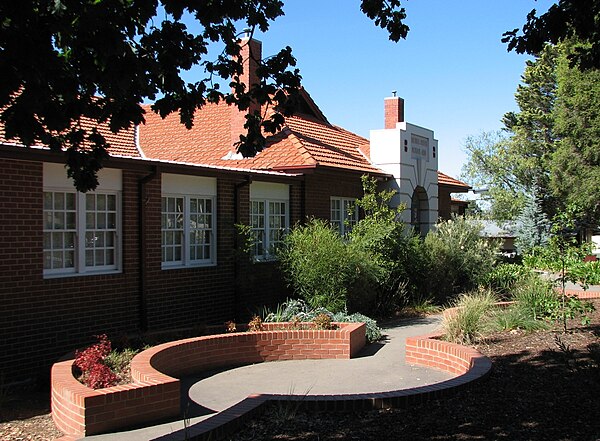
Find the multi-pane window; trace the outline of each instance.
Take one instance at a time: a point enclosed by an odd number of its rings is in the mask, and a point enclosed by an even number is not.
[[[342,235],[349,233],[356,224],[358,219],[358,208],[356,205],[355,199],[331,197],[331,223],[340,233]]]
[[[44,192],[44,247],[43,251],[44,259],[44,270],[55,270],[54,273],[63,270],[66,272],[74,272],[76,263],[76,248],[75,250],[77,232],[76,223],[77,212],[76,209],[76,193],[72,192]]]
[[[183,258],[184,213],[184,197],[162,197],[162,263],[169,263],[173,262],[178,263],[183,263]]]
[[[258,259],[270,259],[275,257],[277,250],[281,245],[285,234],[288,228],[288,215],[287,202],[283,201],[261,200],[252,200],[250,206],[250,225],[252,229],[254,237],[254,244],[253,255]]]
[[[185,196],[162,196],[162,262],[164,267],[210,264],[215,264],[215,249],[214,224],[215,220],[214,211],[214,201],[212,197]]]
[[[99,194],[89,193],[85,195],[86,205],[85,260],[87,267],[110,267],[114,265],[116,260],[117,215],[117,204],[116,195],[112,194]]]
[[[45,191],[43,204],[44,226],[43,234],[44,238],[43,253],[44,274],[48,276],[72,273],[82,273],[118,270],[119,205],[117,193],[91,192],[86,194],[60,190],[58,191]]]

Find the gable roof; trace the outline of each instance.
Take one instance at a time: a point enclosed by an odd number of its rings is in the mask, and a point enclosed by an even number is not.
[[[146,124],[139,127],[139,142],[145,156],[151,159],[189,162],[193,163],[236,168],[280,171],[307,170],[319,167],[335,168],[373,174],[386,175],[383,171],[374,166],[358,147],[369,143],[367,139],[329,123],[318,107],[306,92],[301,90],[300,112],[285,119],[284,128],[278,133],[268,137],[265,149],[254,157],[241,159],[234,155],[232,159],[226,159],[232,150],[231,119],[236,109],[224,103],[216,104],[208,104],[195,112],[193,129],[188,130],[180,123],[178,115],[172,114],[163,119],[146,107]]]

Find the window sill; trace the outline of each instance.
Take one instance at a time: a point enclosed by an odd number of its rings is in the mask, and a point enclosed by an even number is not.
[[[113,275],[122,274],[122,270],[118,269],[119,270],[113,270],[93,271],[83,272],[75,273],[77,272],[65,273],[57,273],[43,274],[43,280],[52,279],[65,278],[86,277],[90,277],[102,275]]]
[[[216,267],[218,263],[214,262],[211,262],[207,263],[203,263],[184,265],[180,264],[176,265],[167,265],[161,264],[161,270],[173,270],[190,269],[199,268]]]

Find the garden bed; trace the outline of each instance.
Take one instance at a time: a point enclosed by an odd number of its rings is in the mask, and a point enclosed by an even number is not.
[[[80,383],[73,375],[73,357],[57,363],[52,367],[51,380],[52,415],[57,427],[66,434],[81,435],[90,435],[163,419],[179,417],[180,413],[180,386],[179,377],[217,368],[269,361],[297,359],[352,358],[365,344],[365,325],[361,323],[336,323],[337,329],[333,330],[306,329],[302,330],[282,329],[282,323],[265,323],[262,331],[213,335],[180,340],[159,345],[143,351],[134,357],[131,364],[133,383],[102,389],[93,390]]]
[[[595,300],[596,309],[590,325],[584,326],[576,319],[569,323],[570,332],[565,334],[553,329],[534,332],[517,331],[495,333],[477,346],[477,350],[492,360],[494,366],[487,380],[451,397],[413,405],[403,409],[382,409],[347,413],[331,412],[314,413],[300,410],[283,415],[276,404],[261,417],[251,422],[243,430],[228,438],[233,441],[311,441],[317,439],[321,441],[403,439],[436,441],[465,440],[519,440],[542,441],[552,440],[587,441],[597,440],[599,431],[598,416],[600,409],[600,380],[598,376],[600,359],[594,360],[592,352],[595,344],[597,359],[600,340],[600,300]],[[557,336],[570,348],[567,353],[556,345]]]

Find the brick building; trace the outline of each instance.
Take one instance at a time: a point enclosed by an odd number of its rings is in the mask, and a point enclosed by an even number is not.
[[[437,166],[427,168],[427,180],[402,179],[369,159],[375,148],[368,140],[329,123],[307,92],[302,92],[303,102],[297,115],[287,118],[283,131],[269,138],[267,148],[253,158],[240,159],[230,147],[243,130],[239,111],[224,104],[208,105],[196,113],[194,129],[187,131],[173,114],[164,120],[149,111],[145,125],[115,134],[100,126],[110,145],[110,156],[99,176],[100,185],[93,193],[77,193],[65,174],[62,155],[38,145],[28,149],[0,136],[0,304],[3,319],[0,323],[0,370],[10,382],[46,374],[52,362],[71,349],[88,343],[93,335],[104,333],[114,336],[146,330],[154,331],[216,323],[247,316],[252,307],[283,301],[289,294],[275,267],[273,251],[288,228],[310,216],[328,219],[342,231],[359,215],[347,207],[362,194],[360,178],[365,173],[378,179],[382,186],[396,185],[407,195],[426,185],[427,224],[438,218],[451,191],[462,191],[455,182],[448,185],[438,179]],[[250,267],[238,259],[235,223],[251,225],[257,239],[254,246],[255,263]],[[415,139],[431,159],[436,158],[422,140],[433,132],[409,124],[408,129],[420,132]],[[406,131],[402,110],[391,117]],[[260,52],[260,44],[252,39],[245,49]]]

